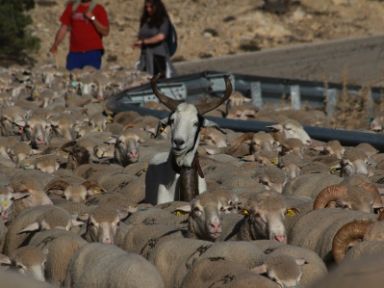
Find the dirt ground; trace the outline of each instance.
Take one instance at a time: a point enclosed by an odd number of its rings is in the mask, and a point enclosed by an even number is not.
[[[164,0],[178,32],[179,38],[179,47],[173,61],[184,61],[254,51],[293,44],[349,37],[373,35],[384,33],[384,1],[366,0],[303,0],[291,7],[287,14],[278,15],[262,10],[263,0]],[[110,35],[104,39],[106,50],[104,63],[124,65],[126,68],[133,67],[138,58],[139,52],[131,47],[134,41],[143,4],[143,0],[99,0],[105,6],[109,14],[111,29]],[[48,51],[59,25],[59,17],[64,8],[66,0],[49,0],[54,5],[39,5],[31,12],[34,22],[32,30],[41,40],[41,48],[35,58],[39,63],[55,60],[49,57]],[[56,60],[59,65],[64,65],[68,43],[63,43],[60,48]]]

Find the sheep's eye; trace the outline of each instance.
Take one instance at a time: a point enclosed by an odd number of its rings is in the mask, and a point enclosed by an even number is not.
[[[203,214],[202,213],[202,211],[197,207],[196,206],[193,210],[194,214],[199,215]]]

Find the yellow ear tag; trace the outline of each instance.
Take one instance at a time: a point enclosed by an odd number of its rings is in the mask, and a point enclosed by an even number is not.
[[[287,209],[285,213],[286,216],[291,217],[295,216],[297,213],[295,210],[296,209]]]
[[[183,216],[188,213],[183,211],[178,210],[176,212],[175,210],[175,215],[178,216]]]
[[[247,216],[249,215],[249,211],[246,209],[242,209],[241,212],[242,215]]]
[[[271,158],[271,162],[273,165],[277,165],[278,163],[278,158],[273,158],[272,160]]]

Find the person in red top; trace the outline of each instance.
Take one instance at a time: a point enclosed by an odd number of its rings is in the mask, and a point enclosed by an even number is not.
[[[51,54],[56,54],[58,47],[65,37],[68,31],[70,31],[70,50],[67,56],[66,69],[71,70],[77,68],[81,69],[86,66],[92,66],[99,70],[101,66],[101,60],[104,50],[102,38],[109,34],[109,22],[107,13],[102,5],[91,3],[91,0],[75,0],[69,2],[60,18],[61,26],[57,32],[54,42],[50,50]]]

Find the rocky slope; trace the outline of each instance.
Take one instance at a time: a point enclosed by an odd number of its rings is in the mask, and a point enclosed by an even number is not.
[[[262,8],[263,0],[240,0],[236,1],[224,0],[164,0],[177,29],[179,37],[179,49],[174,57],[174,61],[181,61],[240,53],[298,43],[309,42],[348,37],[379,34],[384,32],[384,5],[383,1],[365,0],[302,0],[291,7],[288,13],[281,15],[266,12]],[[111,25],[111,33],[105,40],[106,52],[105,63],[117,63],[128,68],[133,67],[138,57],[138,51],[131,48],[137,32],[138,23],[143,4],[143,0],[99,0],[105,6],[109,14]],[[31,12],[34,22],[32,30],[42,40],[40,51],[34,56],[40,63],[51,59],[47,53],[59,26],[59,17],[64,8],[66,1],[58,0],[44,0]],[[57,64],[64,65],[68,44],[63,43],[57,56]]]

